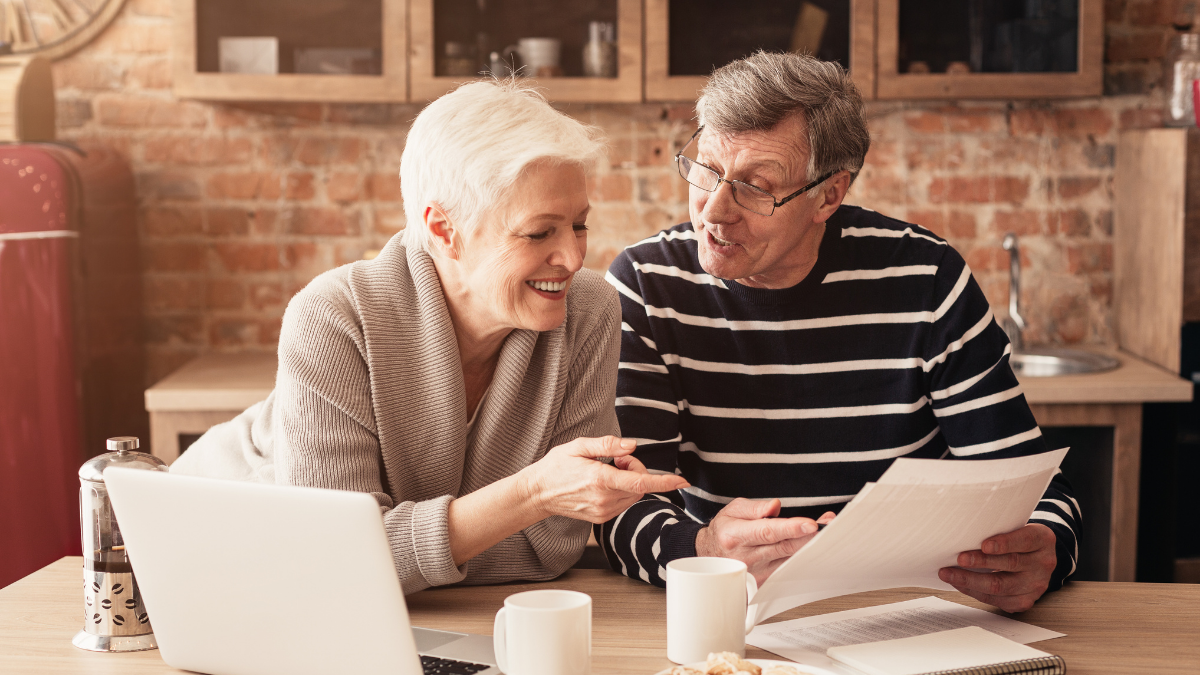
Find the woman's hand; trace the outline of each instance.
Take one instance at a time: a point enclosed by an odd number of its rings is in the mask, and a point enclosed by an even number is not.
[[[641,462],[630,455],[636,448],[636,440],[606,436],[599,438],[580,438],[552,449],[539,461],[522,470],[519,474],[528,498],[544,516],[560,515],[593,523],[603,523],[617,516],[647,493],[670,491],[688,487],[689,483],[680,476],[665,474],[650,474]],[[596,460],[605,457],[614,457],[614,465],[608,465]]]

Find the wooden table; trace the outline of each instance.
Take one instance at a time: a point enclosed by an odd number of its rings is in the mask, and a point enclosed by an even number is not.
[[[1119,368],[1105,373],[1023,379],[1021,384],[1040,426],[1101,426],[1114,428],[1108,568],[1110,582],[1135,580],[1142,403],[1191,400],[1193,384],[1129,353],[1100,348],[1094,350],[1114,356],[1123,363]],[[179,455],[179,434],[200,434],[216,423],[227,421],[254,403],[266,398],[274,386],[277,359],[274,353],[249,353],[241,354],[213,354],[199,357],[146,391],[146,406],[151,418],[152,452],[170,464]]]
[[[1200,671],[1200,585],[1078,582],[1041,600],[1035,608],[1017,618],[1068,635],[1062,638],[1036,643],[1034,647],[1065,657],[1071,675],[1193,673]],[[407,598],[414,625],[491,635],[494,615],[507,595],[536,588],[561,588],[587,592],[593,599],[593,674],[652,674],[670,665],[666,658],[665,592],[605,570],[571,570],[558,580],[547,583],[430,589]],[[98,654],[76,649],[69,641],[82,626],[81,557],[65,558],[0,591],[0,673],[7,675],[105,674],[140,675],[181,672],[164,665],[158,651],[118,654]],[[777,621],[934,595],[979,608],[986,607],[957,593],[912,588],[858,594],[819,602],[773,617]],[[752,647],[747,649],[749,657],[772,658],[770,654]]]

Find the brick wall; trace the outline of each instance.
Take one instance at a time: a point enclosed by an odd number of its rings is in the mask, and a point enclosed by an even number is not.
[[[420,108],[414,105],[222,104],[175,100],[169,66],[170,0],[130,0],[114,24],[84,50],[55,64],[60,137],[85,142],[106,142],[126,155],[137,177],[145,288],[146,336],[151,382],[204,351],[273,350],[286,301],[315,275],[379,247],[405,225],[397,172],[407,127]],[[849,201],[922,224],[947,237],[965,256],[1000,315],[1007,302],[1006,254],[999,246],[1004,232],[1021,234],[1026,278],[1024,302],[1031,343],[1112,343],[1112,182],[1115,141],[1120,129],[1160,125],[1160,62],[1171,36],[1172,0],[1107,0],[1105,97],[1061,102],[874,103],[870,107],[873,147]],[[675,175],[669,159],[693,131],[690,105],[562,105],[565,112],[604,129],[610,141],[610,160],[592,179],[594,211],[587,264],[601,270],[624,245],[687,218],[685,185]]]

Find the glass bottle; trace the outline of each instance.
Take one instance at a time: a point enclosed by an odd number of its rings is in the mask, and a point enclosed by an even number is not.
[[[1166,126],[1179,127],[1196,127],[1196,122],[1193,104],[1193,81],[1200,78],[1200,34],[1192,33],[1183,33],[1176,36],[1164,61],[1164,72],[1169,82],[1167,105],[1165,120]]]
[[[107,490],[103,475],[105,468],[116,467],[168,472],[168,466],[156,456],[135,451],[139,445],[137,437],[116,437],[107,440],[107,448],[112,451],[89,460],[79,469],[81,531],[84,556],[84,627],[71,642],[79,648],[94,651],[138,651],[156,648],[157,644],[133,572]]]

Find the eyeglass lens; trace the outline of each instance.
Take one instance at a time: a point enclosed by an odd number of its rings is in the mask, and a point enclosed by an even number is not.
[[[769,215],[773,213],[775,201],[773,196],[749,185],[738,181],[725,181],[730,183],[735,202],[747,209],[760,215]],[[683,155],[678,155],[678,162],[679,173],[688,183],[706,191],[713,192],[719,187],[721,180],[719,174],[709,168],[691,160]]]

